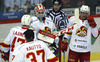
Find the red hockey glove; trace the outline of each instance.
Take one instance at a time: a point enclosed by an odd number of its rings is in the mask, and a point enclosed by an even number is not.
[[[67,51],[67,49],[68,43],[66,42],[61,41],[61,50],[62,52]]]
[[[2,59],[4,59],[6,62],[6,60],[9,61],[9,53],[10,52],[6,53],[0,50]]]
[[[88,21],[89,25],[93,28],[95,28],[97,24],[96,23],[93,18],[88,17]]]

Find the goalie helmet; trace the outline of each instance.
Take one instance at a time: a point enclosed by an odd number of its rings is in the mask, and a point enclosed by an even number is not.
[[[29,15],[23,15],[21,19],[21,24],[24,25],[30,25],[31,21],[31,16]]]
[[[45,7],[41,4],[37,4],[35,8],[35,12],[36,16],[40,17],[44,17],[45,13]]]
[[[86,5],[82,5],[80,9],[80,12],[86,13],[90,13],[90,8]]]

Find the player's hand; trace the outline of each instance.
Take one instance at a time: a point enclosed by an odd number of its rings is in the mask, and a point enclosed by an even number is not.
[[[96,23],[93,18],[88,17],[90,18],[88,18],[88,22],[90,26],[90,27],[95,28],[97,24]]]
[[[59,27],[56,23],[55,26],[58,30],[59,28]]]
[[[68,43],[66,42],[61,41],[61,50],[62,52],[67,51],[67,49]]]
[[[10,52],[6,53],[2,51],[0,52],[2,52],[1,57],[3,59],[6,61],[9,61],[9,53]]]

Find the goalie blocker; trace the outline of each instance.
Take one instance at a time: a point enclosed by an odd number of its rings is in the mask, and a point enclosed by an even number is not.
[[[47,43],[53,44],[54,41],[56,36],[52,34],[50,34],[44,31],[40,30],[38,34],[38,39],[43,41]]]

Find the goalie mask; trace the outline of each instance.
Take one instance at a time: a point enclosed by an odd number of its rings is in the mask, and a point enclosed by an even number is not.
[[[86,5],[82,5],[80,9],[80,12],[87,13],[89,14],[90,12],[90,8]]]
[[[31,21],[31,16],[29,15],[23,15],[21,19],[21,24],[24,25],[30,25]]]
[[[42,21],[44,20],[45,11],[45,7],[41,4],[37,4],[35,8],[35,14],[41,22]]]

